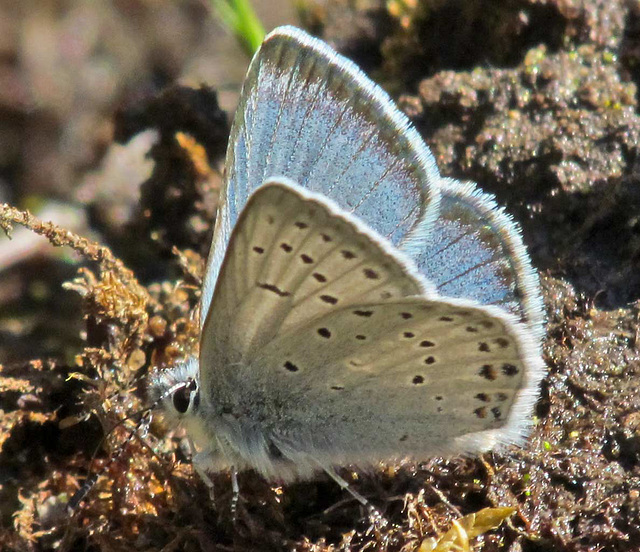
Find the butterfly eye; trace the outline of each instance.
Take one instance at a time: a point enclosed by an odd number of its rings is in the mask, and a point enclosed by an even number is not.
[[[176,390],[172,397],[173,406],[179,414],[185,414],[191,405],[195,395],[197,395],[197,385],[195,381],[191,381],[186,385]]]

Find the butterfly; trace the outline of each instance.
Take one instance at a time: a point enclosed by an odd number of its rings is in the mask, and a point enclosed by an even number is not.
[[[440,176],[432,153],[391,99],[353,64],[320,40],[288,25],[269,33],[250,64],[232,127],[226,159],[226,170],[201,297],[200,354],[152,377],[151,390],[169,417],[184,425],[199,451],[193,460],[200,473],[253,469],[271,481],[288,482],[324,471],[342,483],[333,468],[346,465],[364,467],[405,458],[423,460],[436,455],[469,454],[523,441],[531,425],[531,415],[544,369],[540,348],[543,314],[539,283],[516,224],[490,197],[471,184]]]

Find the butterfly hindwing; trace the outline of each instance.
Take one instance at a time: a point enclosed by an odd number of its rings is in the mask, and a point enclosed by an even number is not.
[[[441,296],[472,299],[482,304],[500,307],[517,316],[540,339],[543,329],[543,311],[538,278],[531,264],[518,227],[491,196],[480,191],[471,183],[464,183],[450,179],[441,179],[442,196],[439,216],[412,255],[423,275],[435,284]]]
[[[371,462],[405,457],[424,458],[434,454],[478,452],[502,443],[520,442],[527,428],[528,414],[537,395],[537,377],[543,371],[535,343],[527,338],[524,328],[495,309],[487,309],[463,302],[413,297],[377,303],[364,303],[335,310],[277,338],[266,346],[260,357],[246,370],[247,386],[264,390],[273,402],[265,409],[276,411],[279,423],[273,427],[276,441],[291,453],[309,454],[326,465]]]

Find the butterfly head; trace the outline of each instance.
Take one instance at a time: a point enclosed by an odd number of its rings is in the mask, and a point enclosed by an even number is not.
[[[166,414],[179,420],[184,418],[193,416],[198,410],[200,404],[198,360],[195,356],[190,358],[171,368],[153,376],[151,381],[150,392],[154,405],[161,405]]]

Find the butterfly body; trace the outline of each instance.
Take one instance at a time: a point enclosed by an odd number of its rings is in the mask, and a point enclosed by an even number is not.
[[[175,418],[186,426],[200,453],[194,459],[206,471],[254,469],[268,479],[286,482],[344,465],[369,466],[381,461],[478,452],[521,441],[531,424],[531,410],[543,372],[539,341],[542,334],[541,302],[537,281],[516,226],[491,198],[471,185],[441,178],[425,145],[387,97],[354,67],[323,44],[292,28],[282,28],[268,37],[251,64],[232,131],[227,158],[227,170],[201,302],[201,339],[199,356],[153,379],[152,388]]]

